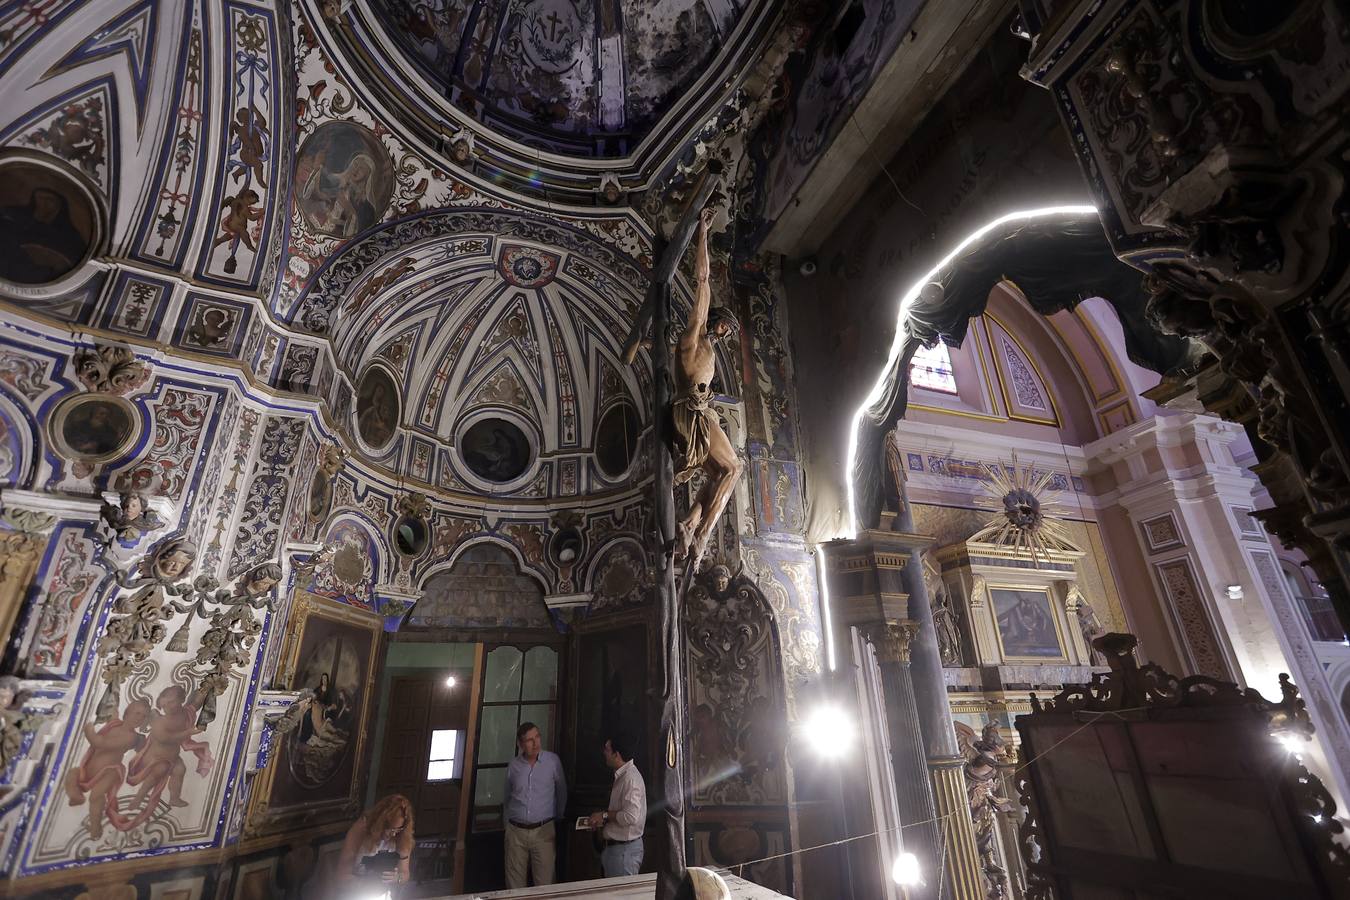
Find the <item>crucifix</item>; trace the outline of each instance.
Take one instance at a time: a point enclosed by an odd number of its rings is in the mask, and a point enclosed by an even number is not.
[[[657,880],[657,900],[673,900],[686,875],[684,813],[686,795],[684,689],[682,676],[681,600],[704,553],[708,540],[740,474],[741,466],[711,407],[714,362],[712,340],[729,334],[735,329],[735,317],[711,308],[707,238],[712,216],[708,201],[722,177],[711,165],[667,243],[658,242],[654,252],[657,260],[645,298],[628,337],[623,359],[632,365],[650,330],[653,371],[653,411],[658,447],[668,447],[669,453],[658,452],[653,489],[661,564],[657,586],[661,620],[663,689],[661,698],[662,800],[668,853]],[[671,317],[671,279],[697,227],[699,240],[695,265],[697,285],[694,306],[676,348],[674,364],[666,336]],[[708,478],[684,521],[676,524],[674,487],[701,469]],[[685,571],[677,592],[675,569],[676,550],[684,557]]]

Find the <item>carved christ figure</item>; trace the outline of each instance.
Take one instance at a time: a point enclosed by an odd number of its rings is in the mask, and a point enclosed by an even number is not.
[[[705,207],[700,214],[695,262],[696,289],[695,300],[686,327],[675,348],[673,373],[674,389],[672,404],[673,450],[676,485],[687,481],[701,468],[707,479],[679,528],[678,556],[693,554],[693,565],[696,570],[704,555],[710,535],[726,505],[743,468],[726,434],[721,428],[716,411],[711,408],[713,375],[715,368],[713,340],[721,340],[737,330],[736,318],[723,308],[710,311],[711,299],[708,230],[716,211]]]

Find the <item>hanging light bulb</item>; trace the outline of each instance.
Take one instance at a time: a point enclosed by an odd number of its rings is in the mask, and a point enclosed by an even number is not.
[[[451,674],[446,678],[445,683],[446,688],[454,688],[457,683],[457,679],[455,675]]]

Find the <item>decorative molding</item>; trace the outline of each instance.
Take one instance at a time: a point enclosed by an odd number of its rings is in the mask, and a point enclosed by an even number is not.
[[[907,667],[910,662],[910,650],[911,644],[919,629],[919,624],[913,620],[891,620],[863,625],[860,629],[868,641],[873,645],[878,661],[882,663],[894,663]]]
[[[1154,554],[1186,546],[1180,527],[1174,515],[1170,511],[1160,515],[1143,520],[1139,525],[1146,549],[1150,554]]]

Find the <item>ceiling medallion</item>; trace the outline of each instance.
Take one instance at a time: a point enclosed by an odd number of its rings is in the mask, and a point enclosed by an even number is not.
[[[560,260],[560,256],[535,248],[517,245],[506,245],[503,249],[499,264],[500,273],[508,283],[516,287],[530,289],[542,288],[552,282],[556,276]]]
[[[1050,497],[1055,473],[1047,471],[1036,472],[1034,466],[1020,467],[1014,452],[1011,465],[1000,462],[987,468],[992,480],[984,485],[988,495],[977,500],[982,506],[993,506],[988,523],[968,540],[1011,547],[1017,556],[1025,549],[1034,560],[1041,556],[1048,557],[1055,552],[1077,552],[1078,548],[1068,538],[1060,505]]]

